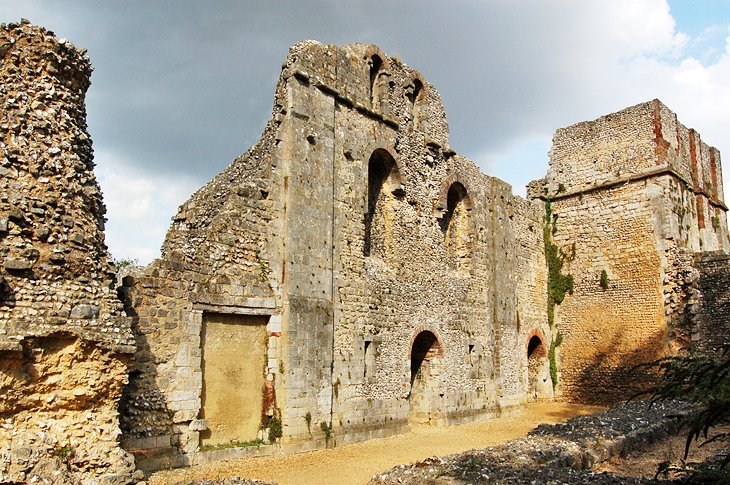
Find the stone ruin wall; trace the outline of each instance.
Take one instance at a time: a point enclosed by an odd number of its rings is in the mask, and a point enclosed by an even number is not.
[[[548,278],[543,234],[545,207],[541,200],[525,200],[515,196],[512,200],[515,210],[510,219],[515,231],[516,242],[519,246],[516,259],[517,289],[517,346],[516,355],[520,360],[518,367],[521,371],[515,378],[524,380],[522,386],[527,392],[527,400],[543,400],[553,398],[554,394],[549,368],[548,349],[553,336],[546,317]],[[529,343],[535,336],[540,340],[540,346],[534,349],[528,358]],[[529,369],[526,374],[523,369]]]
[[[105,210],[93,170],[91,141],[86,130],[84,99],[92,69],[86,54],[47,30],[24,23],[0,26],[0,236],[0,428],[0,482],[32,482],[39,479],[70,483],[127,483],[135,472],[132,457],[119,448],[118,403],[135,343],[129,325],[113,288],[114,270],[104,244],[103,223]]]
[[[692,346],[705,353],[722,353],[730,343],[730,255],[719,251],[695,254],[694,266],[697,270],[688,292],[690,293],[688,315],[690,322]]]
[[[273,114],[261,141],[179,208],[163,248],[163,257],[145,269],[131,271],[123,280],[128,312],[134,314],[138,349],[123,407],[124,446],[150,465],[191,463],[205,458],[195,452],[213,424],[204,415],[205,344],[201,340],[206,320],[217,314],[260,315],[267,323],[262,415],[282,418],[284,443],[291,451],[326,445],[321,423],[331,424],[338,443],[402,432],[414,414],[409,403],[411,346],[418,331],[427,330],[437,335],[443,352],[434,362],[432,376],[438,390],[420,413],[435,424],[469,420],[517,407],[527,398],[526,343],[530,333],[550,336],[541,316],[545,306],[545,273],[542,237],[542,204],[513,197],[509,185],[480,173],[475,165],[449,148],[446,118],[437,91],[416,72],[370,45],[335,47],[307,41],[293,47],[284,65],[275,96]],[[386,179],[373,206],[370,238],[366,237],[370,162],[373,157],[397,167]],[[449,187],[460,182],[469,197],[449,208]],[[454,220],[447,245],[444,217]],[[374,73],[372,55],[382,63]]]
[[[530,184],[530,196],[552,198],[553,213],[559,214],[555,241],[565,249],[575,244],[575,259],[565,266],[575,279],[575,291],[556,309],[556,323],[565,340],[559,348],[561,374],[559,390],[565,398],[582,402],[610,402],[630,397],[651,378],[632,370],[636,364],[654,359],[688,344],[690,335],[686,323],[687,290],[693,280],[692,253],[702,250],[728,250],[727,223],[722,195],[719,152],[703,143],[697,133],[684,127],[664,105],[655,100],[588,122],[581,123],[556,131],[547,178]],[[601,286],[601,271],[607,272],[607,288]]]
[[[181,206],[167,235],[160,258],[147,267],[122,270],[117,278],[120,302],[112,290],[114,273],[103,243],[103,205],[95,178],[83,104],[91,68],[84,54],[45,30],[24,24],[4,27],[0,39],[3,114],[0,201],[0,348],[0,365],[3,388],[0,467],[3,479],[20,481],[60,470],[62,479],[125,483],[132,478],[133,462],[117,443],[121,426],[123,448],[135,454],[142,468],[187,465],[226,456],[225,451],[200,453],[202,446],[224,443],[243,429],[264,440],[276,420],[282,424],[284,450],[297,451],[332,444],[320,425],[331,426],[337,444],[396,433],[415,422],[457,423],[513,411],[527,400],[553,398],[546,350],[554,337],[545,318],[547,278],[543,234],[546,194],[559,218],[555,240],[564,248],[576,243],[576,257],[565,268],[575,276],[575,293],[557,308],[556,326],[566,337],[559,351],[561,373],[558,394],[572,400],[603,401],[625,398],[637,382],[625,372],[632,365],[718,331],[707,322],[723,317],[725,256],[694,256],[698,250],[729,250],[719,156],[657,100],[557,132],[548,177],[530,185],[531,202],[512,196],[509,184],[480,173],[475,164],[449,148],[447,122],[438,92],[420,74],[371,45],[335,46],[306,41],[292,47],[276,89],[272,117],[258,143]],[[417,336],[425,331],[437,336],[427,359],[427,380],[417,399],[410,399],[411,357]],[[251,376],[239,401],[226,401],[229,373]],[[246,417],[231,419],[221,409],[247,409]],[[608,288],[600,288],[600,271],[607,270]]]

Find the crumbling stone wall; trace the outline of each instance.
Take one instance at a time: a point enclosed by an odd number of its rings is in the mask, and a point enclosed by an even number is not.
[[[105,208],[94,176],[91,141],[86,131],[84,100],[92,67],[84,53],[53,33],[25,22],[0,26],[0,212],[0,395],[0,482],[30,482],[41,479],[61,483],[128,483],[132,478],[134,467],[131,457],[120,449],[117,406],[134,346],[133,334],[112,286],[114,271],[104,244],[103,224]]]
[[[153,467],[163,463],[184,464],[196,460],[199,442],[211,432],[201,399],[206,377],[203,336],[210,314],[268,316],[266,355],[245,357],[266,363],[262,372],[262,438],[280,418],[286,448],[303,449],[401,432],[412,422],[451,423],[485,417],[517,408],[527,397],[527,335],[537,329],[549,336],[540,313],[545,307],[545,273],[541,227],[542,205],[514,197],[508,184],[480,173],[475,164],[449,148],[446,118],[437,90],[412,69],[373,46],[357,44],[339,47],[306,41],[291,48],[276,89],[273,114],[260,142],[181,206],[165,242],[162,259],[123,278],[128,313],[133,313],[138,344],[133,372],[123,404],[125,446]]]
[[[730,254],[719,252],[709,252],[695,255],[695,265],[697,272],[697,278],[693,281],[688,315],[691,320],[692,342],[693,346],[701,351],[711,353],[722,352],[730,343]]]
[[[548,274],[544,248],[543,233],[545,208],[543,202],[539,200],[530,201],[519,198],[514,198],[515,213],[510,219],[515,229],[516,241],[519,245],[516,268],[517,280],[517,332],[518,344],[515,356],[520,359],[519,369],[528,368],[528,373],[522,372],[514,377],[524,379],[523,388],[528,390],[527,400],[538,400],[551,399],[554,394],[549,372],[548,350],[553,333],[546,318]],[[530,349],[530,341],[537,346]]]
[[[559,391],[570,400],[607,402],[628,398],[652,377],[631,370],[635,365],[672,352],[689,342],[689,330],[684,317],[689,285],[693,279],[692,254],[703,249],[727,251],[730,245],[719,171],[719,152],[703,143],[696,132],[681,125],[674,114],[657,99],[598,119],[558,130],[554,136],[550,168],[545,179],[531,183],[529,193],[532,198],[552,199],[553,212],[558,215],[555,241],[564,248],[575,246],[575,258],[567,264],[567,271],[575,277],[575,291],[556,310],[556,324],[565,339],[559,349],[560,371]],[[600,278],[603,272],[607,275],[603,285]],[[710,215],[714,223],[706,224]]]

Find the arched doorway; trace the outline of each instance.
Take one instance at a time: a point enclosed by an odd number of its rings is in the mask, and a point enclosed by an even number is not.
[[[549,363],[547,357],[547,351],[542,336],[539,331],[535,331],[528,339],[527,346],[527,360],[528,390],[527,397],[528,401],[532,401],[545,398],[552,397],[552,387],[549,375]]]
[[[443,348],[437,336],[429,330],[424,330],[417,334],[411,345],[410,366],[411,371],[410,376],[411,389],[408,398],[410,402],[410,410],[409,421],[413,423],[425,424],[434,419],[436,400],[439,390],[439,380],[441,372],[441,358],[443,354]]]

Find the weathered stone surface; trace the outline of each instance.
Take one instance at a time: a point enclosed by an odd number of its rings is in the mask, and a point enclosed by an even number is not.
[[[25,259],[19,258],[9,258],[11,257],[5,259],[4,264],[4,268],[11,271],[15,270],[19,271],[31,269],[33,265],[33,261]]]
[[[122,304],[110,287],[114,274],[104,243],[103,226],[104,208],[93,173],[91,141],[86,133],[84,99],[91,71],[89,60],[70,43],[58,41],[52,33],[25,23],[0,25],[0,166],[0,322],[0,483],[131,483],[138,478],[132,457],[119,447],[118,405],[134,341],[129,320],[122,314]]]
[[[246,392],[262,403],[262,428],[281,419],[283,443],[292,445],[313,440],[345,442],[396,433],[414,421],[441,424],[483,418],[518,407],[527,400],[554,397],[548,350],[561,332],[566,341],[557,349],[558,392],[568,399],[610,401],[628,397],[649,378],[627,373],[637,363],[664,355],[688,340],[687,324],[681,322],[695,275],[691,254],[701,249],[729,248],[717,151],[704,144],[656,100],[597,120],[557,131],[548,178],[530,185],[530,202],[512,195],[508,184],[480,173],[474,163],[449,148],[447,122],[437,91],[415,71],[370,45],[327,46],[309,40],[293,47],[284,65],[275,95],[273,115],[260,141],[182,205],[166,238],[161,259],[125,278],[123,288],[129,314],[136,314],[138,343],[134,374],[123,398],[125,445],[128,449],[165,448],[168,441],[191,455],[200,440],[212,440],[220,423],[201,430],[196,417],[213,423],[203,390],[216,388],[205,369],[206,329],[221,313],[242,326],[248,315],[268,315],[266,347],[249,357],[262,363],[263,400],[256,385]],[[546,197],[559,217],[552,237],[563,249],[575,245],[576,256],[564,268],[575,276],[575,291],[557,309],[554,329],[547,323],[548,279],[544,241]]]
[[[565,340],[558,350],[561,371],[558,390],[565,398],[583,402],[611,402],[628,398],[654,378],[633,368],[638,364],[655,359],[690,344],[689,326],[685,320],[689,286],[695,278],[692,255],[700,251],[717,250],[727,253],[730,246],[723,195],[719,152],[702,142],[696,132],[681,125],[674,114],[657,99],[597,119],[556,130],[547,178],[530,183],[530,197],[551,199],[553,213],[557,215],[555,239],[562,248],[575,248],[575,259],[566,262],[566,270],[575,277],[575,292],[557,307],[555,322]],[[606,272],[606,288],[601,285],[601,273]]]
[[[70,318],[75,319],[96,319],[99,315],[99,307],[95,305],[85,304],[79,304],[72,308],[70,315]]]
[[[546,304],[546,272],[542,235],[543,204],[514,197],[508,184],[480,173],[475,164],[449,148],[447,123],[438,92],[411,68],[368,45],[328,46],[309,41],[294,45],[284,65],[275,96],[273,115],[260,141],[182,206],[166,238],[161,259],[123,279],[128,311],[136,315],[138,342],[134,372],[124,396],[122,422],[127,449],[154,448],[175,422],[172,441],[194,452],[198,440],[215,440],[216,429],[200,430],[195,417],[214,423],[202,389],[214,389],[205,370],[207,329],[217,313],[267,316],[268,339],[262,353],[244,357],[265,365],[258,377],[264,384],[262,425],[281,418],[284,443],[305,443],[315,439],[325,443],[323,427],[331,426],[338,443],[401,432],[410,422],[451,423],[489,417],[519,406],[528,399],[551,397],[545,352],[538,353],[535,374],[527,374],[528,336],[551,337],[543,315]]]
[[[83,103],[91,69],[88,59],[70,44],[24,22],[0,28],[1,173],[0,186],[0,410],[0,481],[64,480],[70,482],[128,483],[134,479],[132,458],[116,444],[121,430],[123,447],[135,453],[144,469],[233,457],[237,452],[200,453],[200,445],[267,439],[300,450],[397,433],[414,423],[446,424],[485,418],[517,409],[527,400],[554,398],[550,361],[560,334],[566,338],[557,351],[558,397],[588,401],[625,399],[649,378],[626,373],[629,367],[703,338],[712,350],[728,339],[727,266],[728,239],[719,155],[657,100],[556,132],[548,177],[529,186],[530,201],[513,196],[508,184],[481,173],[475,164],[450,148],[447,120],[438,92],[418,72],[372,45],[335,46],[306,41],[293,46],[282,68],[270,120],[259,142],[182,205],[167,235],[160,258],[145,268],[127,267],[116,276],[118,294],[112,288],[115,272],[104,246],[102,198],[96,183]],[[563,268],[574,275],[575,289],[556,310],[555,327],[548,324],[548,241],[576,251]],[[544,220],[550,198],[554,220]]]

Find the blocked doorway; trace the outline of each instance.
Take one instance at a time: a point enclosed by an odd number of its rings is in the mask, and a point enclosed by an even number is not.
[[[411,347],[411,390],[409,394],[410,407],[409,422],[417,424],[427,424],[435,418],[437,400],[441,370],[441,358],[444,353],[440,342],[433,332],[426,330],[419,333],[414,340]]]
[[[201,336],[203,381],[200,418],[207,420],[208,430],[201,432],[201,445],[214,445],[235,442],[246,442],[256,440],[261,423],[264,376],[264,365],[267,349],[266,342],[268,317],[263,316],[204,313]]]

